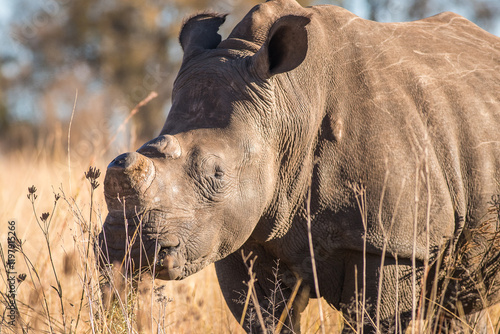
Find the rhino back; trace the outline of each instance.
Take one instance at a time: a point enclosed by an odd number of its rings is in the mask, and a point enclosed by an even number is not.
[[[380,252],[385,238],[389,238],[388,251],[407,257],[412,253],[413,224],[417,222],[417,258],[422,260],[427,256],[426,237],[429,224],[430,248],[435,248],[446,239],[460,237],[463,228],[476,228],[485,214],[492,195],[500,193],[500,39],[486,32],[467,20],[453,13],[445,13],[423,20],[404,23],[380,23],[364,20],[338,7],[320,6],[308,9],[313,12],[309,32],[309,54],[292,79],[302,81],[295,86],[308,87],[302,98],[319,103],[323,107],[312,107],[309,117],[315,119],[318,133],[314,154],[315,160],[313,187],[314,216],[331,230],[328,235],[336,237],[338,247],[361,249],[362,220],[352,187],[361,183],[367,188],[368,246],[373,252]]]

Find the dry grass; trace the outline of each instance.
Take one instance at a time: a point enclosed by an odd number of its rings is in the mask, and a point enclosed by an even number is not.
[[[98,292],[98,274],[93,264],[93,252],[87,255],[88,225],[90,214],[90,183],[83,174],[88,168],[89,161],[71,161],[71,179],[66,161],[54,161],[45,157],[42,153],[27,155],[19,154],[0,158],[3,173],[0,173],[0,238],[3,251],[7,254],[8,221],[16,220],[16,234],[22,242],[23,251],[33,266],[30,271],[22,255],[17,252],[15,267],[17,274],[27,273],[26,280],[17,283],[17,302],[20,313],[16,321],[18,325],[14,330],[0,325],[0,333],[50,333],[50,329],[45,302],[48,307],[52,328],[55,333],[73,333],[78,320],[77,333],[128,333],[132,332],[147,333],[244,333],[228,309],[219,288],[213,265],[183,281],[175,282],[145,279],[139,284],[137,297],[127,303],[127,312],[116,306],[109,308],[99,323],[99,312],[107,308]],[[37,187],[35,205],[37,218],[46,212],[50,212],[49,243],[54,263],[53,271],[43,232],[38,225],[27,197],[28,188],[33,185]],[[93,225],[92,233],[96,233],[107,213],[101,186],[94,192],[92,217]],[[320,325],[316,305],[312,303],[303,314],[304,333],[315,333]],[[334,333],[339,324],[337,314],[327,307],[325,325],[327,332]],[[0,268],[0,290],[3,299],[7,290],[5,268]],[[54,193],[64,194],[68,202],[63,197],[58,200],[53,216]],[[131,309],[132,315],[129,322],[132,327],[127,327],[124,315]],[[83,290],[86,264],[88,269],[87,289]],[[107,162],[94,163],[103,171]],[[0,315],[7,310],[3,301],[0,305]],[[82,291],[84,296],[80,317],[78,321]],[[54,272],[58,277],[62,298],[59,298],[58,285]]]
[[[0,238],[5,253],[9,220],[16,220],[16,235],[22,240],[24,252],[33,265],[40,278],[40,283],[35,275],[31,274],[21,254],[17,253],[15,267],[17,274],[26,273],[27,279],[18,285],[17,298],[20,315],[20,323],[32,333],[41,333],[50,331],[43,299],[46,298],[54,331],[58,333],[70,333],[76,325],[83,286],[83,282],[86,262],[92,263],[92,252],[87,256],[87,235],[81,231],[81,224],[68,204],[62,198],[58,201],[49,232],[51,251],[54,259],[55,271],[61,284],[63,306],[65,313],[63,318],[58,292],[52,287],[57,287],[57,282],[50,263],[48,251],[43,234],[36,222],[30,202],[27,198],[28,188],[34,184],[37,188],[35,204],[38,217],[44,212],[51,212],[54,200],[53,192],[62,194],[61,188],[70,202],[74,199],[73,209],[78,207],[83,217],[88,221],[90,213],[90,185],[83,175],[88,166],[76,163],[72,164],[72,180],[68,179],[68,168],[63,164],[54,163],[42,157],[5,157],[1,162],[4,173],[0,173],[0,200],[2,207],[0,214]],[[159,293],[153,293],[151,281],[146,280],[139,285],[140,293],[136,300],[134,326],[139,332],[156,333],[160,324],[166,332],[173,333],[229,332],[234,333],[241,331],[236,321],[228,311],[219,289],[213,266],[181,282],[155,281],[155,287],[164,286]],[[82,312],[82,319],[78,326],[77,333],[85,333],[92,332],[88,296],[85,290]],[[95,191],[93,220],[99,225],[106,213],[101,187]],[[95,291],[91,301],[95,312],[99,305],[95,268],[89,268],[91,280],[90,284]],[[1,268],[0,292],[6,293],[5,270]],[[5,304],[0,304],[0,314],[4,314]],[[110,327],[110,333],[119,333],[119,329]],[[72,194],[68,193],[70,181],[72,185]],[[162,296],[167,297],[156,303]],[[64,329],[63,322],[67,323]]]

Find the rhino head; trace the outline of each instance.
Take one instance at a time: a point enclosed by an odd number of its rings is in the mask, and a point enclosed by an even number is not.
[[[180,41],[184,51],[183,63],[174,84],[172,106],[160,136],[146,143],[135,152],[125,153],[115,158],[108,166],[104,183],[105,200],[109,211],[99,238],[99,250],[106,263],[127,261],[135,270],[144,267],[152,268],[156,276],[163,279],[181,279],[234,252],[248,240],[259,223],[273,210],[279,173],[278,163],[284,158],[278,154],[277,139],[274,134],[277,126],[273,118],[277,107],[272,79],[277,74],[286,72],[300,65],[306,56],[307,46],[307,34],[305,26],[310,20],[302,16],[285,16],[267,27],[264,35],[250,36],[236,26],[232,36],[223,42],[217,32],[219,26],[224,22],[225,16],[205,13],[193,17],[185,23],[180,35]]]

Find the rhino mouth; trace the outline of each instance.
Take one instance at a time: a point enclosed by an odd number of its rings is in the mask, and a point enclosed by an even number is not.
[[[156,260],[152,269],[155,277],[160,279],[169,280],[181,280],[191,275],[196,273],[210,264],[214,262],[214,257],[208,254],[204,256],[199,254],[198,253],[194,260],[187,257],[187,248],[182,252],[171,247],[160,247],[156,256]]]
[[[136,272],[148,272],[157,278],[167,280],[180,280],[200,270],[209,264],[208,256],[204,256],[197,251],[195,245],[189,243],[188,240],[197,238],[182,236],[174,232],[181,226],[187,224],[186,219],[165,219],[163,212],[149,211],[124,220],[123,216],[120,218],[108,215],[99,236],[99,245],[98,249],[101,268],[114,263],[120,265],[120,269],[124,269],[122,264],[127,263],[127,269]],[[169,226],[168,230],[159,228],[157,226]]]
[[[157,278],[169,280],[177,280],[183,278],[183,267],[184,261],[174,254],[172,254],[168,248],[160,248],[155,265],[155,275]]]
[[[183,278],[183,269],[186,263],[186,259],[180,250],[181,242],[176,236],[169,235],[165,238],[158,240],[158,251],[155,258],[154,268],[153,269],[155,277],[167,280],[178,280]]]
[[[104,242],[100,240],[100,265],[101,269],[109,265],[118,266],[122,270],[130,270],[135,273],[142,272],[149,272],[157,278],[168,280],[178,280],[184,277],[184,268],[186,261],[182,252],[175,247],[170,246],[162,247],[162,240],[150,240],[141,242],[137,241],[128,247],[130,248],[116,246],[112,244]],[[148,238],[146,235],[142,238]]]

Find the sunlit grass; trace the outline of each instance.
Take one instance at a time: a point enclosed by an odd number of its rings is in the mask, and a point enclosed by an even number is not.
[[[93,252],[87,253],[88,233],[82,223],[89,223],[91,186],[84,174],[88,169],[86,162],[72,162],[72,180],[68,179],[68,167],[62,162],[55,162],[43,157],[25,157],[20,155],[1,159],[2,169],[9,172],[0,173],[0,199],[2,206],[0,213],[0,241],[5,252],[6,246],[8,221],[15,220],[16,234],[21,241],[25,255],[33,265],[30,271],[26,262],[21,254],[17,253],[15,268],[17,274],[26,273],[26,279],[18,284],[16,297],[20,314],[16,322],[21,326],[9,332],[20,332],[24,329],[32,333],[50,332],[51,324],[55,333],[67,333],[74,332],[78,316],[82,292],[84,296],[82,310],[77,332],[117,333],[121,332],[162,333],[242,332],[238,324],[226,306],[219,288],[213,265],[199,273],[180,282],[155,281],[155,286],[146,278],[139,285],[134,308],[132,312],[130,327],[125,323],[122,309],[113,305],[106,311],[105,319],[92,319],[103,315],[98,312],[106,307],[100,298],[98,276],[93,260]],[[34,205],[39,216],[50,211],[49,243],[62,294],[62,305],[57,290],[58,284],[53,271],[43,231],[39,228],[28,197],[28,190],[33,184],[37,187]],[[93,235],[99,230],[106,211],[101,187],[94,192],[92,218],[96,226]],[[0,292],[6,293],[5,270],[1,268]],[[53,214],[54,193],[64,193],[67,200],[60,198]],[[5,304],[1,303],[0,314],[4,314]],[[85,269],[88,264],[89,278],[85,278]],[[95,164],[103,170],[106,163]],[[43,300],[48,304],[48,314]],[[36,279],[35,270],[40,279]]]

